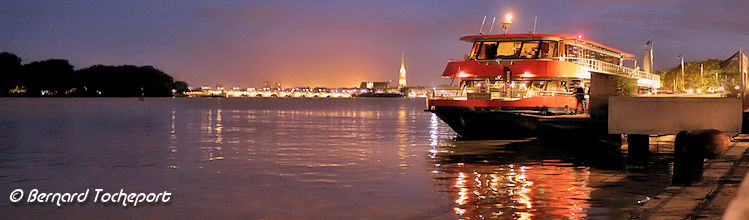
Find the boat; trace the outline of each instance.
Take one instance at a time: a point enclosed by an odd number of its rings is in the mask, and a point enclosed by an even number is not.
[[[579,106],[576,96],[588,96],[592,75],[614,75],[636,80],[639,91],[647,93],[658,88],[660,84],[659,76],[639,69],[634,55],[577,35],[559,34],[504,34],[494,35],[476,35],[460,37],[461,41],[469,42],[472,46],[469,53],[462,59],[451,59],[442,73],[442,77],[452,79],[449,88],[432,88],[427,99],[427,110],[435,114],[452,128],[460,137],[475,139],[496,139],[535,136],[538,130],[538,122],[540,118],[557,116],[574,117],[590,117],[582,111],[585,105]]]

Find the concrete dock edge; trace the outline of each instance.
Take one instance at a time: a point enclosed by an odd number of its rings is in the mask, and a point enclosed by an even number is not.
[[[642,219],[721,219],[732,200],[737,197],[737,193],[741,184],[747,185],[744,191],[746,201],[749,201],[749,182],[743,181],[749,169],[749,135],[742,134],[734,138],[726,155],[707,160],[702,181],[688,186],[670,186],[663,192],[653,198],[639,210],[641,220]],[[744,203],[742,208],[749,212],[749,203]]]

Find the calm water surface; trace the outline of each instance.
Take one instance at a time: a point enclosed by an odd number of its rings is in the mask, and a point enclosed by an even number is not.
[[[45,99],[6,98],[0,100],[0,210],[4,217],[13,219],[60,218],[147,218],[166,219],[225,218],[255,219],[531,219],[626,218],[637,215],[637,201],[660,192],[668,183],[668,156],[657,155],[646,162],[633,165],[616,149],[593,146],[570,148],[539,146],[535,140],[470,141],[454,140],[455,134],[433,114],[424,111],[424,99],[293,99],[259,98],[230,99],[216,98],[154,98],[141,102],[134,98],[75,98]],[[52,204],[11,204],[7,196],[16,188],[27,190],[36,188],[44,192],[79,192],[88,188],[102,188],[106,191],[147,192],[169,191],[175,193],[170,203],[131,207],[97,204],[69,204],[58,207]]]

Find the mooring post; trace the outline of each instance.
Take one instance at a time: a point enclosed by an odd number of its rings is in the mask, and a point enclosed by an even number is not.
[[[630,158],[637,158],[635,159],[647,158],[649,153],[649,135],[637,134],[630,134],[627,136],[628,146],[628,154]]]

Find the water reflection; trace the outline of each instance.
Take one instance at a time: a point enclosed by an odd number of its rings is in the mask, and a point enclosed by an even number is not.
[[[177,168],[176,159],[176,155],[178,151],[177,139],[176,132],[176,110],[172,107],[170,121],[169,142],[169,158],[168,158],[171,163],[169,166],[170,168],[175,169]]]
[[[429,147],[430,145],[429,154],[429,158],[433,159],[436,158],[437,152],[438,152],[437,148],[439,143],[440,134],[439,133],[439,128],[440,122],[438,116],[435,114],[431,114],[431,115],[429,123]]]
[[[224,129],[222,120],[223,114],[221,107],[216,109],[208,109],[205,113],[204,119],[201,125],[203,131],[205,131],[202,135],[202,140],[203,146],[201,146],[201,149],[204,154],[204,160],[211,161],[224,159],[224,145],[223,133]]]
[[[0,212],[12,219],[63,218],[75,218],[86,211],[115,216],[124,212],[133,218],[185,219],[232,218],[293,219],[393,219],[518,218],[626,218],[641,196],[661,192],[668,183],[668,166],[626,167],[619,151],[589,153],[595,160],[571,153],[569,149],[541,147],[532,140],[497,141],[453,141],[455,133],[434,115],[423,111],[423,100],[391,99],[172,99],[142,102],[126,99],[82,99],[78,101],[54,99],[0,99],[0,126],[10,133],[0,134],[0,145],[6,146],[0,156],[0,189],[8,192],[19,187],[47,189],[51,191],[73,192],[86,186],[143,191],[174,189],[180,199],[169,205],[128,209],[94,206],[68,207],[62,210],[54,206],[12,206],[8,203],[0,204]]]
[[[521,219],[535,216],[544,218],[559,217],[575,219],[585,217],[585,210],[590,205],[584,200],[589,199],[591,189],[586,185],[589,173],[582,169],[570,167],[558,167],[537,165],[516,167],[511,164],[500,166],[485,166],[467,165],[457,168],[458,172],[455,176],[455,182],[448,191],[456,193],[454,212],[467,219],[485,218],[516,217]]]
[[[592,193],[596,190],[591,185],[591,167],[582,165],[579,161],[566,161],[560,158],[572,159],[577,156],[558,152],[537,146],[533,140],[511,142],[501,141],[449,141],[438,147],[432,147],[428,155],[436,168],[433,177],[447,192],[452,193],[454,213],[462,219],[475,219],[512,218],[517,219],[546,218],[580,219],[588,217],[588,212],[592,206]]]
[[[405,169],[408,165],[406,161],[408,155],[407,148],[409,144],[407,139],[409,128],[407,125],[406,114],[406,110],[402,108],[398,110],[397,122],[396,124],[397,126],[395,130],[396,134],[395,134],[398,150],[399,166]]]

